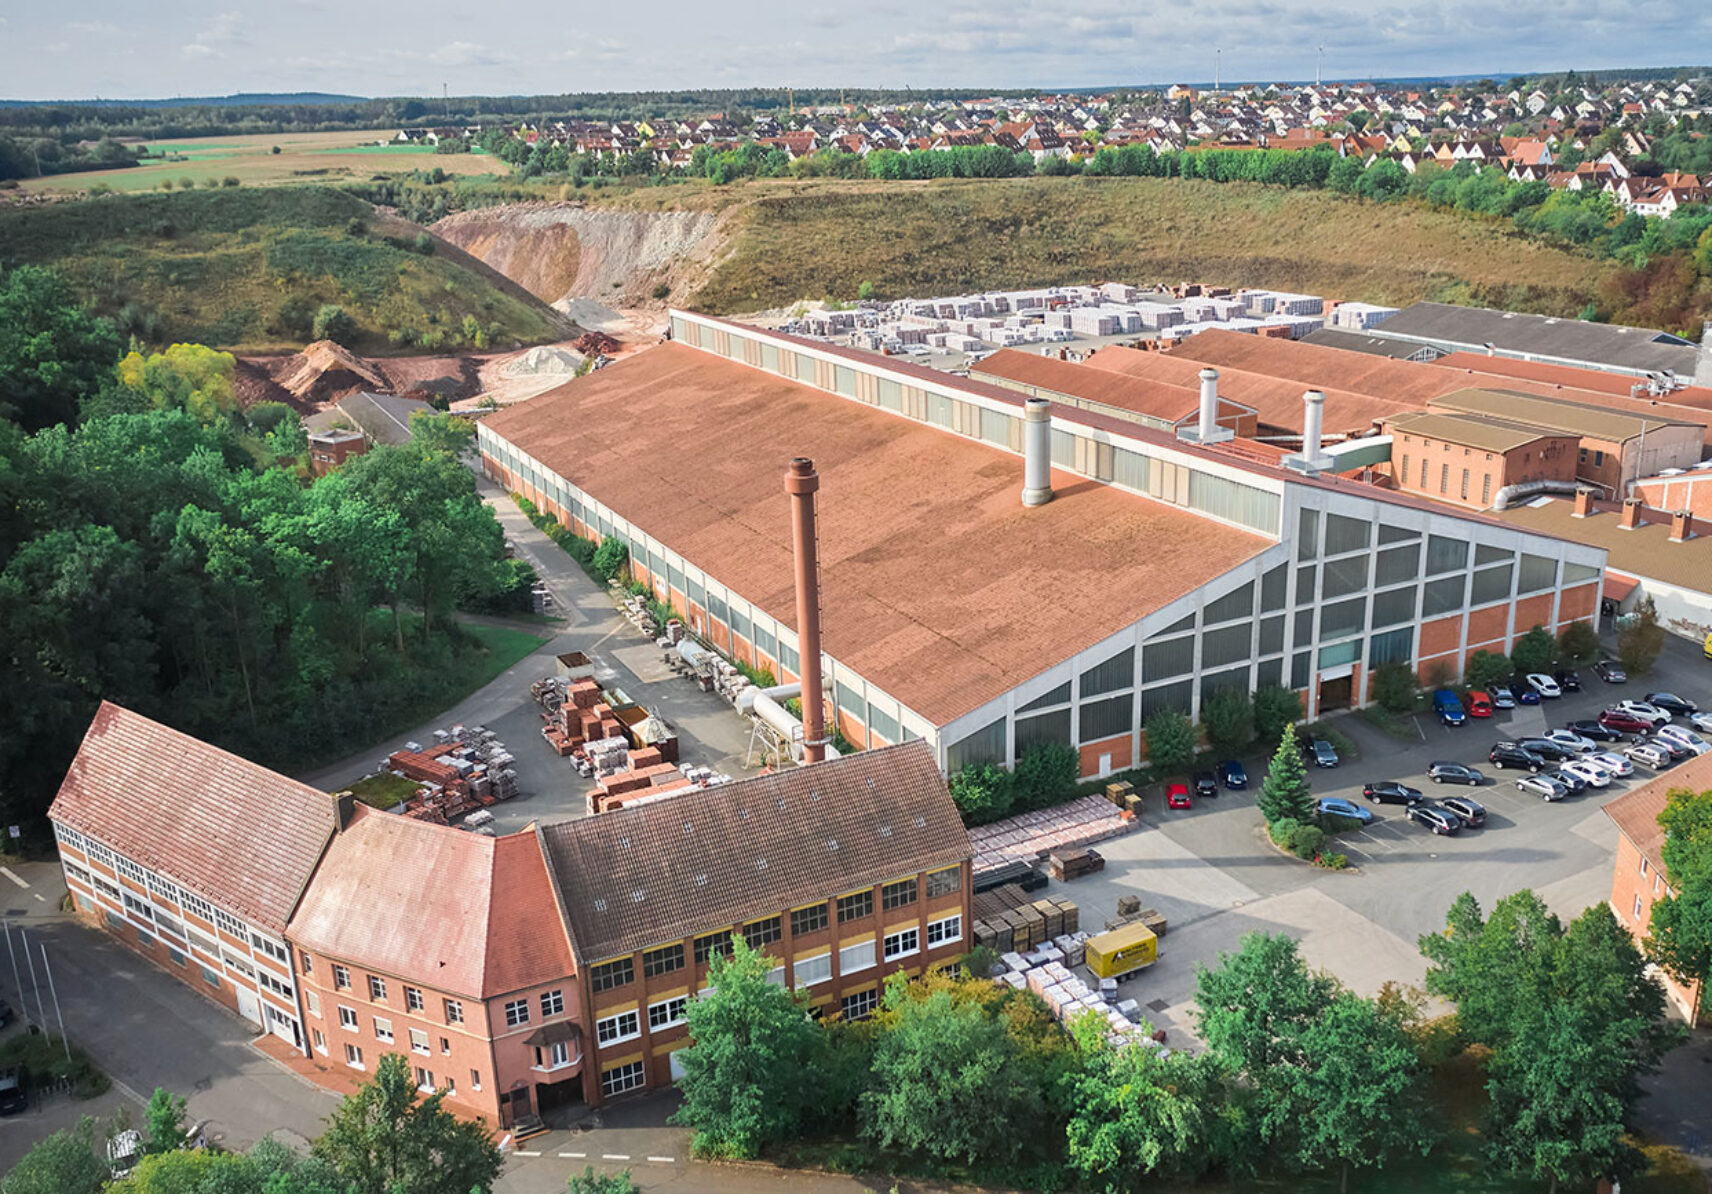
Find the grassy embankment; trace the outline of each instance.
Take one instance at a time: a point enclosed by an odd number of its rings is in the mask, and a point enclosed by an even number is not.
[[[428,255],[415,250],[416,226],[382,215],[362,200],[327,187],[306,186],[128,195],[0,211],[0,265],[31,263],[57,266],[92,307],[153,342],[192,341],[245,352],[296,348],[311,339],[311,321],[320,304],[338,303],[356,320],[360,334],[351,346],[361,351],[409,350],[393,344],[393,333],[408,332],[412,342],[433,334],[439,348],[467,348],[464,319],[471,316],[494,345],[544,342],[562,337],[564,326],[544,303],[453,247],[437,241]]]
[[[1259,286],[1399,305],[1422,300],[1461,302],[1569,316],[1580,310],[1612,264],[1529,240],[1501,226],[1411,205],[1383,206],[1325,192],[1297,191],[1247,184],[1155,179],[1032,178],[924,183],[766,182],[720,188],[703,185],[578,193],[593,205],[628,210],[740,207],[729,251],[691,302],[709,313],[735,313],[828,296],[851,300],[865,280],[883,297],[924,296],[982,289],[1107,280],[1175,282],[1188,279],[1229,286]]]

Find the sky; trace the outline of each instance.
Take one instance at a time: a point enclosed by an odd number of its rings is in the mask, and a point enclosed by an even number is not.
[[[1493,74],[1671,65],[1712,57],[1712,4],[1704,0],[1382,0],[1334,6],[1311,0],[1213,0],[1143,5],[1127,0],[1022,3],[987,0],[876,0],[847,4],[739,0],[716,4],[677,0],[630,4],[501,0],[454,4],[441,0],[147,0],[5,0],[0,3],[0,97],[12,99],[128,99],[258,92],[318,91],[370,96],[511,94],[730,87],[963,87],[1019,90],[1208,80],[1218,49],[1223,82],[1310,79],[1321,46],[1326,79]]]

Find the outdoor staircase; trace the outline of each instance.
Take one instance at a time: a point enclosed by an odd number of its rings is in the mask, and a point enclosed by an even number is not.
[[[512,1127],[512,1137],[514,1145],[519,1145],[530,1139],[547,1133],[550,1129],[538,1115],[531,1114],[517,1119]]]

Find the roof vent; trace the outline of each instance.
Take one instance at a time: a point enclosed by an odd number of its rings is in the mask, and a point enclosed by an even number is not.
[[[890,838],[892,835],[892,827],[889,825],[881,825],[878,830],[878,835],[882,838]]]
[[[687,821],[683,823],[683,832],[687,835],[693,835],[693,827],[691,823]]]
[[[827,849],[831,852],[837,852],[839,848],[838,840],[834,838],[827,840]]]
[[[810,802],[818,802],[819,798],[818,791],[811,789],[809,796]]]
[[[645,890],[638,888],[631,891],[631,899],[633,903],[639,903],[643,902],[646,896]]]
[[[769,866],[767,859],[763,857],[756,860],[757,870],[761,872],[768,870]]]
[[[914,819],[914,824],[916,828],[924,828],[926,824],[924,817],[918,815]]]
[[[708,877],[706,873],[698,873],[695,877],[696,886],[706,886],[708,881]]]
[[[740,818],[745,820],[749,819],[749,815],[747,807],[738,809]]]
[[[607,901],[603,898],[597,898],[593,901],[596,912],[605,912],[607,909]]]
[[[786,800],[781,796],[777,801],[777,807],[781,812],[786,811]]]
[[[629,849],[631,845],[630,838],[626,835],[619,837],[618,842],[619,846],[624,849]]]

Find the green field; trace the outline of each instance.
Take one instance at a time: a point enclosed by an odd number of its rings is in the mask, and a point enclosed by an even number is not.
[[[630,208],[736,206],[731,249],[692,298],[695,306],[713,313],[743,312],[825,297],[852,299],[865,281],[883,298],[1117,279],[1138,283],[1195,280],[1222,285],[1267,287],[1397,305],[1429,299],[1574,316],[1613,265],[1526,239],[1501,225],[1407,205],[1369,204],[1332,193],[1243,184],[1145,178],[1030,178],[919,183],[755,183],[724,188],[664,188],[594,199],[600,205]]]
[[[313,312],[324,303],[338,303],[356,319],[361,334],[351,346],[365,352],[422,345],[448,349],[471,347],[464,320],[473,319],[488,345],[531,344],[560,338],[564,327],[550,308],[458,251],[438,242],[427,256],[414,249],[419,228],[379,214],[361,199],[327,187],[304,186],[116,196],[0,211],[0,264],[52,264],[64,272],[87,302],[151,342],[191,341],[242,351],[296,348],[310,340]]]

